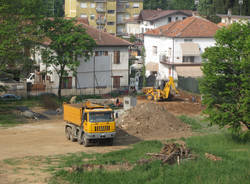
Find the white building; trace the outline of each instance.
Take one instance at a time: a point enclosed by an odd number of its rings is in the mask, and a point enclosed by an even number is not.
[[[96,41],[97,46],[94,50],[94,56],[90,58],[86,63],[83,58],[80,58],[81,62],[77,70],[76,77],[71,73],[63,79],[62,86],[62,95],[71,94],[78,90],[78,91],[89,94],[94,92],[94,88],[96,93],[107,93],[115,89],[120,89],[128,87],[129,83],[128,79],[129,77],[129,65],[128,67],[129,53],[128,48],[130,44],[129,42],[120,38],[114,36],[108,33],[100,31],[86,24],[82,23],[80,24],[85,28],[87,33]],[[46,89],[50,88],[56,91],[59,85],[59,77],[56,72],[53,66],[47,67],[43,64],[41,59],[41,55],[37,52],[35,59],[40,66],[40,73],[47,72],[46,80],[42,82],[46,83]]]
[[[167,80],[169,76],[173,76],[176,80],[180,74],[180,76],[186,76],[197,77],[202,75],[202,72],[200,68],[202,60],[201,55],[205,50],[205,48],[209,47],[214,46],[215,43],[214,36],[219,27],[215,24],[205,19],[198,17],[192,16],[194,17],[189,17],[184,20],[180,21],[173,22],[167,25],[159,27],[159,28],[146,32],[144,36],[144,44],[146,56],[145,58],[146,72],[147,76],[154,73],[156,74],[158,80]]]
[[[250,16],[245,16],[235,15],[231,15],[230,13],[228,14],[217,14],[217,16],[221,17],[221,23],[219,23],[219,25],[226,26],[236,22],[239,23],[240,21],[243,22],[250,22]]]
[[[151,29],[154,29],[159,27],[179,20],[183,20],[188,17],[192,16],[192,11],[190,10],[142,10],[137,18],[134,18],[127,21],[126,26],[126,32],[129,34],[141,34]]]

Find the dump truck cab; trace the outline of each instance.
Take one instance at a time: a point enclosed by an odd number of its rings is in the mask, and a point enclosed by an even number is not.
[[[111,146],[116,133],[116,127],[114,117],[114,113],[112,109],[101,105],[93,104],[88,102],[81,104],[64,104],[64,120],[66,121],[65,132],[67,139],[73,141],[77,140],[79,144],[84,144],[84,146],[88,146],[90,143],[99,142],[106,142]]]

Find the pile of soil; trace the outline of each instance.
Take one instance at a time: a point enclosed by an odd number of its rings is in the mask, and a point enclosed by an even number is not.
[[[119,128],[123,130],[129,134],[136,137],[144,139],[154,139],[177,138],[190,136],[191,132],[189,126],[185,124],[172,114],[168,112],[166,107],[153,102],[145,103],[139,104],[135,107],[127,111],[119,117],[117,123]],[[119,136],[119,131],[118,134]]]

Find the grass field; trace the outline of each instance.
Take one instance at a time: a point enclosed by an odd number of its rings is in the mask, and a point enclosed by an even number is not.
[[[40,106],[40,103],[38,99],[32,98],[30,99],[25,99],[17,101],[0,101],[0,126],[12,126],[25,123],[27,122],[27,120],[16,113],[17,106],[25,106],[27,107]]]
[[[245,143],[245,144],[236,142],[227,134],[222,133],[218,134],[213,134],[202,136],[193,137],[186,139],[187,146],[191,149],[193,153],[198,155],[197,159],[182,162],[179,166],[177,164],[173,165],[161,165],[160,161],[154,161],[151,163],[140,165],[136,162],[142,158],[147,158],[146,153],[151,152],[159,152],[162,146],[162,143],[158,141],[148,141],[135,144],[132,149],[121,150],[105,154],[95,154],[89,155],[84,153],[65,156],[60,158],[60,164],[56,167],[51,167],[51,171],[54,176],[50,182],[51,184],[61,183],[62,181],[66,181],[70,183],[78,183],[113,184],[142,184],[146,183],[150,184],[173,183],[193,183],[191,184],[210,183],[212,184],[217,183],[221,184],[224,183],[249,183],[250,179],[250,143]],[[91,171],[68,172],[64,168],[87,163],[91,164],[114,165],[120,164],[125,162],[128,162],[134,166],[132,170],[110,171],[103,169],[98,169]],[[222,158],[222,160],[214,162],[205,158],[205,153],[213,154]],[[88,161],[82,161],[85,159],[91,159]]]

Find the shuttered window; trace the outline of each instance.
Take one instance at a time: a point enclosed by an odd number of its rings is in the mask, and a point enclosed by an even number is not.
[[[120,76],[114,76],[113,79],[113,88],[120,88]]]
[[[120,51],[114,51],[114,64],[120,64]]]

